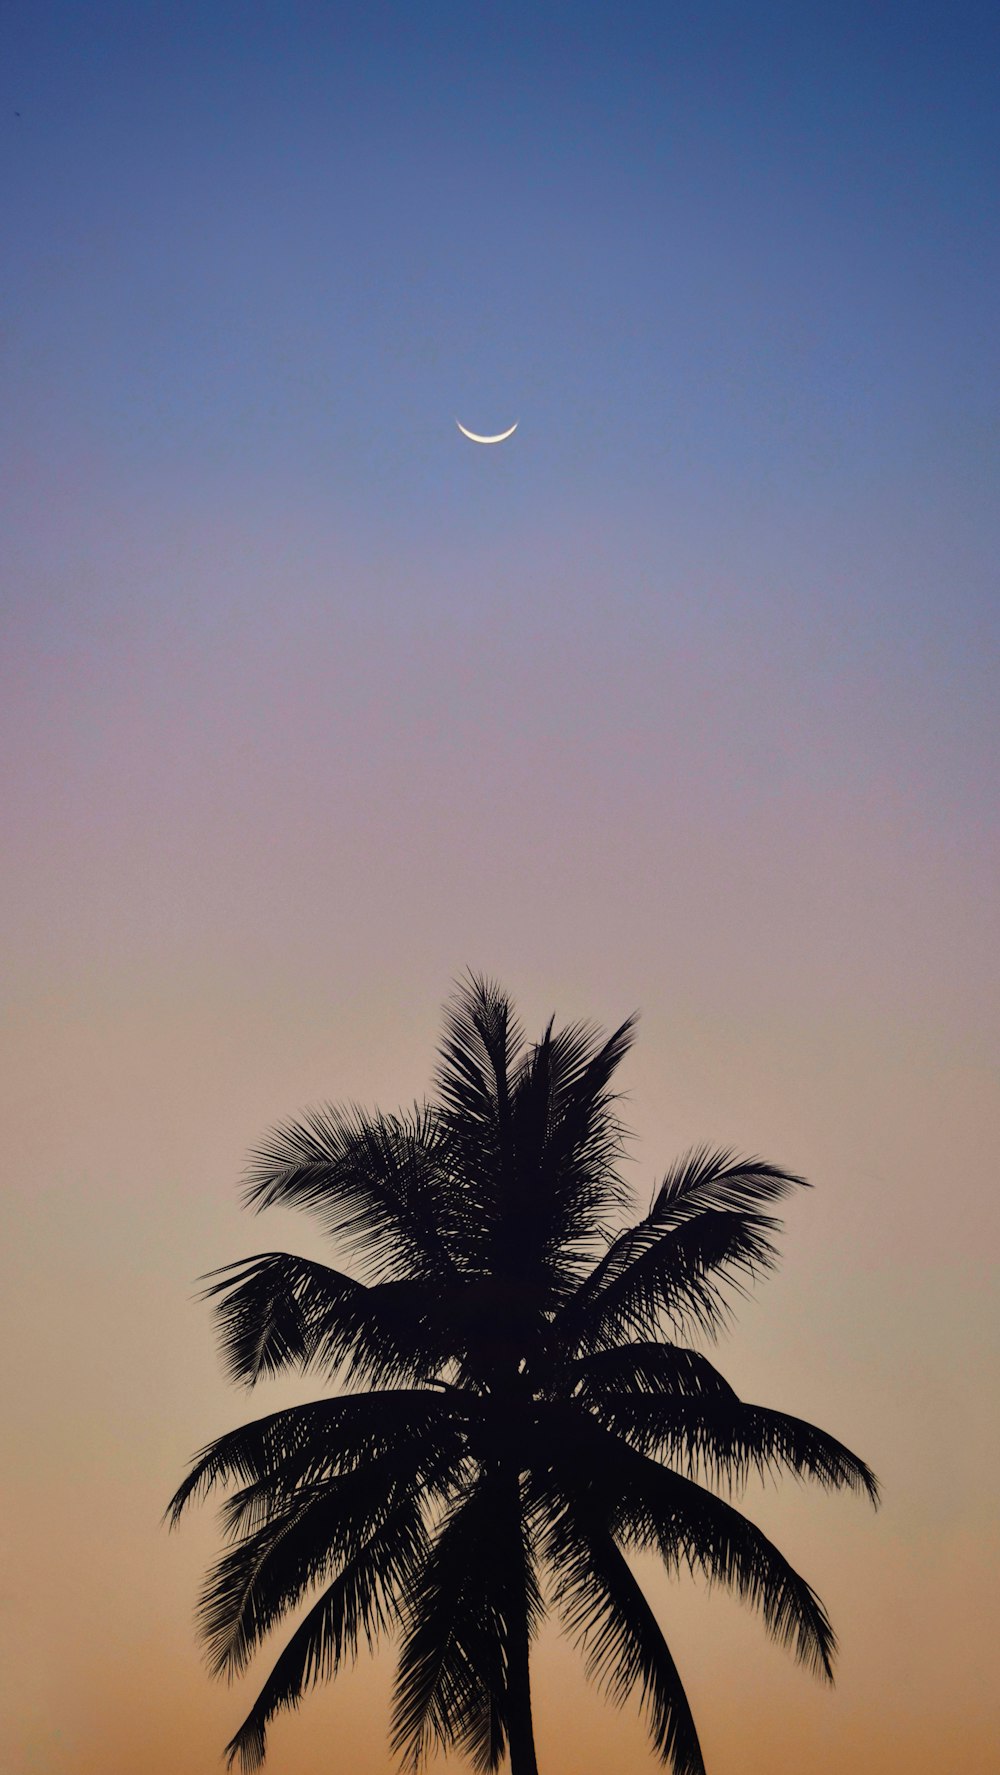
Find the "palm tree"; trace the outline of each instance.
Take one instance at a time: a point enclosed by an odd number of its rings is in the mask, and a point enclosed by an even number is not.
[[[611,1080],[633,1037],[632,1018],[605,1039],[587,1026],[548,1027],[538,1044],[525,1046],[508,997],[492,983],[470,976],[447,1009],[434,1105],[394,1116],[323,1108],[280,1128],[254,1153],[246,1195],[253,1207],[290,1204],[313,1212],[359,1274],[273,1251],[239,1261],[208,1277],[230,1376],[246,1385],[291,1368],[339,1382],[337,1393],[245,1424],[204,1448],[168,1508],[175,1522],[190,1499],[228,1485],[222,1516],[228,1549],[206,1579],[199,1619],[214,1672],[239,1673],[260,1641],[299,1603],[311,1599],[227,1751],[248,1772],[263,1762],[267,1722],[386,1629],[401,1630],[392,1741],[410,1767],[434,1744],[459,1747],[481,1771],[495,1770],[508,1749],[512,1775],[535,1775],[528,1646],[547,1605],[556,1609],[615,1700],[639,1690],[655,1752],[679,1775],[704,1775],[698,1737],[677,1668],[626,1555],[640,1549],[729,1585],[810,1668],[829,1679],[835,1640],[821,1601],[757,1527],[713,1489],[777,1467],[878,1498],[871,1470],[830,1435],[793,1416],[742,1402],[706,1357],[681,1339],[718,1330],[737,1294],[775,1261],[773,1203],[803,1180],[759,1160],[698,1150],[670,1169],[644,1218],[620,1231],[628,1199],[617,1170],[624,1144]]]

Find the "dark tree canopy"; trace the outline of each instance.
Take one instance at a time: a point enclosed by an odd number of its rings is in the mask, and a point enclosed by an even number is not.
[[[226,1549],[204,1585],[199,1621],[214,1672],[235,1674],[296,1605],[311,1600],[227,1751],[247,1771],[262,1763],[268,1721],[384,1631],[400,1638],[392,1743],[409,1765],[434,1744],[457,1747],[482,1771],[495,1770],[508,1750],[514,1775],[535,1775],[528,1648],[544,1609],[553,1607],[583,1650],[588,1670],[618,1702],[637,1692],[657,1755],[679,1775],[703,1775],[698,1737],[677,1668],[627,1555],[652,1549],[672,1572],[684,1567],[727,1585],[761,1613],[766,1628],[819,1676],[830,1678],[835,1638],[820,1599],[754,1524],[722,1496],[752,1473],[783,1469],[878,1499],[873,1473],[843,1445],[806,1421],[742,1401],[689,1337],[717,1332],[732,1299],[775,1262],[776,1202],[804,1180],[760,1160],[703,1149],[668,1171],[645,1217],[621,1231],[630,1196],[619,1176],[623,1136],[612,1081],[634,1034],[631,1019],[608,1037],[578,1023],[525,1044],[508,997],[491,982],[471,976],[447,1009],[433,1103],[396,1116],[323,1108],[277,1129],[254,1154],[245,1198],[255,1209],[291,1204],[315,1214],[350,1268],[344,1270],[270,1251],[225,1267],[208,1278],[230,1376],[248,1386],[287,1369],[313,1373],[336,1389],[314,1403],[276,1412],[226,1434],[202,1451],[169,1507],[175,1522],[189,1501],[222,1487]]]

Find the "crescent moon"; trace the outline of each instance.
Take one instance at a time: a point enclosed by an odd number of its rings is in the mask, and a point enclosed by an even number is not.
[[[512,436],[519,422],[515,422],[510,428],[498,434],[487,436],[476,434],[464,427],[456,418],[455,422],[460,432],[468,439],[478,444],[498,444]]]

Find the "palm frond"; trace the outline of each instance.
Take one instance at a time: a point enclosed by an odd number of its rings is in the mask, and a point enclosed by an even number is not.
[[[277,1498],[291,1495],[296,1487],[328,1477],[400,1446],[432,1426],[455,1422],[455,1395],[424,1388],[402,1388],[325,1399],[275,1412],[225,1434],[199,1452],[190,1471],[168,1505],[166,1515],[174,1526],[189,1503],[207,1494],[218,1484],[271,1485]]]
[[[737,1395],[710,1361],[700,1352],[680,1345],[644,1341],[613,1346],[590,1352],[573,1363],[569,1371],[570,1381],[588,1404],[613,1406],[619,1399],[637,1394],[672,1401],[676,1398],[698,1398],[705,1395],[737,1399]]]
[[[304,1208],[317,1214],[327,1231],[354,1255],[374,1281],[419,1277],[438,1279],[454,1273],[454,1262],[446,1244],[447,1188],[439,1157],[437,1118],[425,1109],[391,1116],[327,1106],[281,1125],[263,1140],[251,1157],[245,1192],[245,1202],[259,1210],[277,1204]]]
[[[758,1214],[763,1205],[779,1201],[795,1187],[810,1187],[804,1178],[755,1157],[741,1157],[728,1150],[703,1147],[694,1150],[669,1169],[654,1201],[652,1213],[663,1224],[678,1224],[706,1210],[738,1214]]]
[[[451,1179],[452,1240],[463,1267],[475,1274],[488,1274],[493,1241],[503,1200],[512,1178],[510,1080],[524,1038],[509,999],[491,980],[471,974],[460,983],[446,1010],[436,1077],[439,1102],[438,1125],[446,1171]]]
[[[211,1284],[202,1290],[201,1299],[214,1299],[222,1354],[230,1379],[252,1387],[263,1375],[271,1376],[287,1368],[306,1369],[314,1359],[331,1323],[342,1319],[369,1292],[363,1283],[319,1263],[283,1253],[269,1251],[221,1267],[201,1279]]]
[[[691,1479],[651,1463],[622,1510],[622,1528],[634,1536],[637,1545],[653,1546],[668,1565],[683,1561],[688,1567],[733,1589],[743,1601],[759,1611],[770,1634],[815,1673],[831,1680],[836,1643],[834,1633],[819,1597],[762,1532],[742,1514]]]
[[[570,1475],[567,1482],[546,1500],[547,1529],[544,1550],[556,1574],[555,1598],[569,1629],[586,1653],[588,1673],[601,1681],[610,1698],[620,1706],[639,1685],[652,1744],[662,1761],[671,1765],[675,1775],[704,1775],[704,1764],[695,1725],[679,1673],[651,1609],[592,1496],[582,1494]]]
[[[664,1317],[679,1331],[692,1322],[711,1334],[729,1317],[727,1293],[746,1293],[748,1284],[772,1267],[776,1259],[774,1236],[782,1224],[764,1209],[805,1180],[757,1159],[739,1159],[728,1152],[694,1151],[667,1174],[647,1217],[618,1237],[566,1306],[556,1326],[562,1339],[575,1339],[582,1348],[598,1348],[656,1331]]]
[[[657,1552],[669,1569],[686,1567],[713,1582],[723,1583],[759,1612],[773,1638],[790,1647],[801,1662],[831,1681],[836,1640],[820,1599],[756,1525],[735,1508],[682,1473],[665,1468],[597,1426],[580,1408],[562,1409],[551,1417],[559,1432],[555,1465],[564,1467],[569,1449],[586,1468],[586,1482],[607,1512],[608,1529],[625,1544]]]
[[[200,1628],[207,1645],[210,1666],[216,1674],[241,1670],[259,1641],[312,1586],[355,1557],[391,1515],[404,1492],[422,1497],[425,1505],[431,1505],[461,1469],[465,1440],[452,1424],[435,1425],[374,1460],[318,1482],[302,1484],[292,1493],[270,1498],[261,1523],[247,1533],[214,1565],[205,1585],[199,1609]]]
[[[338,1563],[338,1540],[345,1538],[343,1518],[337,1519],[345,1503],[344,1492],[358,1492],[360,1471],[362,1496],[347,1513],[353,1529],[358,1518],[365,1526],[375,1514],[370,1467],[297,1490],[281,1515],[271,1514],[265,1524],[243,1538],[209,1570],[198,1606],[199,1631],[205,1642],[208,1663],[213,1675],[242,1672],[258,1643],[316,1582],[330,1575]]]
[[[808,1422],[772,1409],[746,1404],[724,1393],[677,1397],[622,1392],[616,1396],[606,1394],[588,1401],[603,1423],[645,1453],[683,1462],[691,1473],[701,1474],[711,1483],[740,1487],[753,1470],[761,1476],[784,1468],[802,1479],[812,1479],[829,1489],[847,1488],[867,1496],[876,1507],[879,1500],[878,1482],[870,1468],[839,1441]]]
[[[332,1378],[339,1370],[348,1381],[390,1386],[430,1379],[455,1356],[456,1323],[450,1306],[470,1291],[468,1283],[404,1279],[367,1285],[326,1266],[282,1253],[265,1253],[212,1273],[220,1278],[203,1291],[203,1298],[215,1298],[224,1359],[232,1379],[252,1386],[261,1373],[276,1373],[281,1367],[316,1368]]]
[[[345,1659],[355,1655],[362,1634],[371,1646],[380,1632],[396,1620],[401,1598],[426,1552],[426,1537],[420,1499],[414,1492],[405,1491],[363,1548],[358,1551],[310,1609],[282,1651],[243,1724],[225,1749],[229,1767],[238,1760],[245,1775],[259,1767],[265,1758],[267,1723],[280,1709],[297,1707],[306,1689],[333,1676]]]
[[[453,1114],[494,1129],[508,1102],[510,1077],[524,1038],[508,996],[495,982],[471,972],[458,986],[445,1011],[444,1030],[439,1048],[438,1087],[444,1105]]]
[[[535,1253],[559,1299],[578,1278],[581,1265],[590,1259],[605,1216],[623,1205],[627,1194],[616,1169],[624,1150],[623,1129],[614,1108],[616,1097],[607,1086],[631,1043],[635,1020],[630,1018],[608,1037],[584,1024],[574,1024],[554,1033],[551,1025],[522,1063],[512,1091],[513,1136],[520,1189],[511,1193],[510,1213],[522,1245]]]

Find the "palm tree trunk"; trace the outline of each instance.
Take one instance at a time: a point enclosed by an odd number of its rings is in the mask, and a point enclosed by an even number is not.
[[[522,1514],[519,1466],[515,1464],[505,1474],[511,1535],[510,1588],[508,1611],[508,1667],[507,1671],[508,1733],[511,1775],[538,1775],[533,1732],[529,1667],[529,1632],[528,1603],[529,1585],[533,1582]]]
[[[508,1715],[510,1766],[510,1775],[538,1775],[533,1732],[529,1672],[529,1645],[526,1612],[519,1608],[517,1622],[512,1628],[509,1647],[508,1684]],[[524,1601],[522,1586],[520,1602]]]

